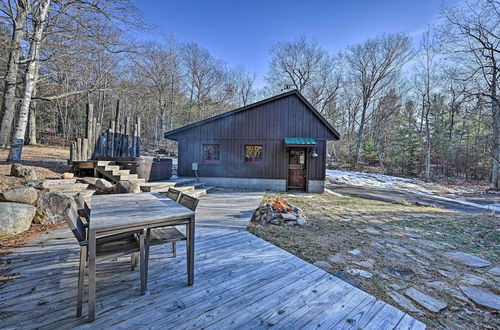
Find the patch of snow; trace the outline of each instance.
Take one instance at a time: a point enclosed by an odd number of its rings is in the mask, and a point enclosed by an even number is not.
[[[326,174],[329,181],[336,184],[345,184],[357,186],[370,187],[386,189],[404,190],[416,194],[427,196],[449,202],[454,202],[462,205],[474,207],[494,212],[500,213],[500,204],[496,203],[485,205],[480,204],[459,199],[455,195],[470,192],[466,189],[455,189],[413,178],[404,178],[375,173],[354,172],[335,170],[326,170]],[[448,195],[452,198],[442,196],[442,194]]]

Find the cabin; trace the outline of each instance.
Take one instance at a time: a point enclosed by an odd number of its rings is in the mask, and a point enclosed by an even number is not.
[[[325,118],[297,91],[293,90],[174,130],[164,133],[164,137],[178,142],[178,175],[190,177],[198,176],[203,183],[222,187],[258,190],[287,191],[292,190],[319,193],[324,192],[324,184],[328,141],[339,139],[339,134]]]

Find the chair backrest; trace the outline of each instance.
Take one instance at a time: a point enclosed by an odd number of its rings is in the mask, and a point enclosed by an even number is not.
[[[70,203],[67,207],[66,209],[65,216],[65,220],[68,226],[72,231],[78,241],[81,242],[86,240],[86,234],[85,227],[81,219],[78,215],[77,210],[74,204]]]
[[[90,218],[91,211],[88,205],[84,199],[82,193],[78,193],[75,198],[75,201],[78,207],[78,211],[82,213],[82,214],[88,221]]]
[[[169,188],[166,194],[166,198],[167,197],[175,201],[176,202],[178,202],[181,195],[181,191],[178,190],[173,188]]]
[[[178,202],[185,207],[193,211],[195,211],[197,207],[199,201],[198,199],[191,196],[185,194],[181,194],[181,195]]]

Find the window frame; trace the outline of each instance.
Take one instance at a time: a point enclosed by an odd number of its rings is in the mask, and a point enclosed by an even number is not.
[[[221,164],[222,162],[222,144],[220,143],[203,143],[202,146],[202,157],[203,163],[208,164]],[[214,146],[217,145],[219,146],[219,160],[207,160],[206,157],[205,150],[205,146]]]
[[[243,160],[244,164],[251,165],[263,165],[264,163],[264,156],[263,151],[264,153],[264,145],[262,144],[245,144],[243,150]],[[247,161],[246,158],[246,149],[247,147],[261,147],[261,154],[262,152],[261,160],[259,161],[255,161],[255,148],[254,148],[253,157],[253,161]]]

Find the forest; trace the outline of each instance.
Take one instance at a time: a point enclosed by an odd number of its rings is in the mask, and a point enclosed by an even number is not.
[[[22,145],[27,144],[66,144],[84,134],[86,103],[92,104],[99,123],[108,123],[113,119],[118,101],[125,116],[141,116],[143,143],[147,149],[166,148],[173,151],[175,146],[162,138],[164,132],[262,99],[292,89],[297,89],[341,133],[341,139],[329,146],[329,165],[361,169],[368,166],[380,168],[383,173],[431,178],[452,178],[490,182],[493,189],[499,189],[500,131],[500,101],[498,93],[500,74],[500,2],[493,0],[469,0],[460,5],[442,8],[439,20],[415,37],[406,32],[381,34],[359,43],[349,45],[335,53],[328,52],[315,40],[304,37],[292,37],[275,44],[269,50],[265,87],[255,87],[256,74],[241,66],[230,66],[196,42],[176,38],[173,31],[163,34],[161,41],[145,41],[133,36],[152,29],[131,0],[0,0],[0,44],[1,108],[0,147],[10,148],[8,162],[22,159]]]

